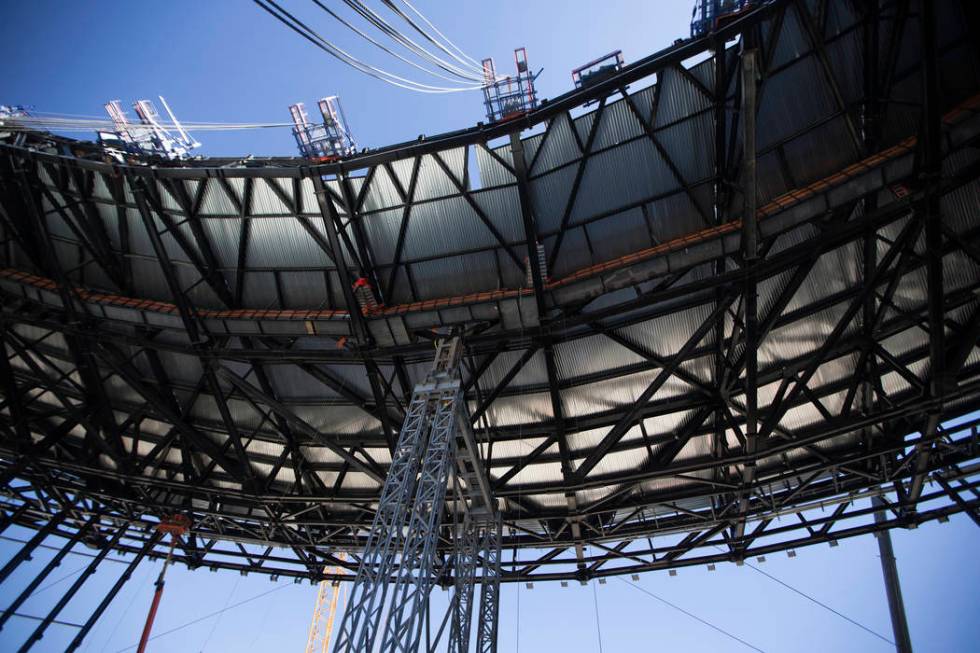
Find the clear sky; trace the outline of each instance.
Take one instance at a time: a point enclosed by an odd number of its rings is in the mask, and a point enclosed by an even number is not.
[[[484,116],[479,94],[443,96],[415,95],[364,77],[314,49],[246,0],[174,0],[167,2],[85,2],[0,0],[0,103],[29,104],[39,111],[101,116],[104,101],[119,98],[128,107],[134,99],[163,94],[184,121],[287,121],[287,104],[339,94],[359,145],[372,147],[472,125]],[[502,74],[512,70],[512,48],[526,45],[532,69],[545,68],[538,85],[542,97],[553,97],[569,89],[571,68],[617,48],[632,62],[687,35],[691,0],[498,0],[494,2],[417,0],[417,7],[475,59],[493,55]],[[605,585],[561,587],[557,584],[507,585],[502,596],[500,653],[559,650],[574,652],[643,650],[705,652],[752,650],[620,580],[611,579]],[[890,645],[748,566],[720,565],[716,572],[686,568],[673,578],[662,572],[643,575],[639,586],[767,652],[888,651]],[[300,651],[304,645],[316,592],[315,585],[270,582],[268,578],[174,568],[154,631],[159,634],[253,597],[259,598],[152,641],[150,651]],[[893,533],[914,647],[918,653],[976,650],[980,632],[975,610],[980,571],[976,561],[980,531],[968,518],[959,515],[946,524]],[[798,550],[798,558],[772,555],[759,568],[890,639],[891,634],[875,539],[871,536]],[[115,653],[137,642],[160,563],[144,563],[85,642],[83,651]],[[287,130],[199,135],[207,155],[294,154],[294,144]],[[83,621],[121,567],[107,562],[60,618],[65,621]],[[378,63],[386,60],[342,33],[337,24],[305,0],[282,0],[321,31]],[[87,560],[71,555],[48,581],[64,580],[37,593],[20,611],[42,616]],[[53,553],[44,550],[0,588],[0,606],[4,606]],[[0,651],[15,649],[35,623],[15,617],[0,634]],[[61,651],[74,631],[56,624],[35,651]],[[17,544],[0,539],[0,562],[7,560]],[[24,538],[27,532],[10,528],[3,537]]]

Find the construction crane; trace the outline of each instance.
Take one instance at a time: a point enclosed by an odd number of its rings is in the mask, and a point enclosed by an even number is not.
[[[176,514],[165,517],[157,526],[157,531],[162,534],[169,534],[171,538],[170,546],[161,571],[155,583],[155,590],[151,605],[138,646],[137,653],[144,653],[148,643],[157,611],[164,591],[166,571],[170,565],[174,549],[179,542],[180,537],[186,533],[191,527],[190,519],[184,515]]]
[[[334,621],[340,599],[345,589],[338,580],[322,580],[319,586],[317,597],[310,628],[305,653],[329,653],[329,648]],[[332,575],[344,573],[344,569],[339,566],[324,568],[325,574]],[[346,559],[346,553],[340,553],[338,557],[342,561]]]

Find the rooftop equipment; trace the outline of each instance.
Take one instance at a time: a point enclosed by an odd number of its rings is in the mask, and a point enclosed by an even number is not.
[[[133,105],[140,122],[136,124],[130,122],[119,100],[113,100],[104,105],[107,112],[115,127],[115,131],[98,131],[99,141],[108,152],[115,154],[137,154],[154,155],[173,160],[188,158],[191,150],[202,146],[183,129],[164,98],[158,96],[170,119],[170,124],[165,126],[161,123],[159,114],[151,100],[137,100]],[[167,127],[173,127],[177,132],[176,137]]]
[[[293,131],[301,155],[310,159],[323,162],[338,160],[354,153],[356,144],[347,126],[347,122],[337,96],[327,96],[317,102],[323,121],[320,125],[310,122],[303,103],[296,103],[289,107],[294,126]]]
[[[612,76],[623,68],[624,60],[621,50],[616,50],[593,60],[573,70],[572,75],[573,82],[576,88],[582,88],[599,82]]]
[[[487,117],[490,122],[499,122],[514,119],[527,113],[536,107],[538,103],[534,82],[541,73],[532,74],[529,68],[525,48],[521,47],[514,50],[517,75],[512,77],[497,78],[492,57],[483,60],[484,83],[483,87]]]
[[[762,0],[696,0],[695,7],[692,14],[691,37],[702,37],[716,30],[725,23],[733,19],[739,14],[756,4],[760,4]]]
[[[621,50],[616,50],[593,60],[579,67],[572,70],[572,78],[575,88],[581,88],[595,84],[611,77],[621,70],[624,64],[624,59]],[[594,103],[590,101],[585,106]]]
[[[18,123],[18,118],[26,118],[31,116],[26,107],[19,105],[0,105],[0,138],[6,138],[17,133]],[[5,131],[4,126],[7,126],[15,131]]]

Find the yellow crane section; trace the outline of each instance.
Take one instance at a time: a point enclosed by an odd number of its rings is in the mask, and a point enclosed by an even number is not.
[[[329,646],[334,622],[340,601],[341,595],[347,589],[338,581],[325,580],[320,582],[305,653],[329,653]],[[324,572],[329,575],[334,574],[342,574],[345,570],[340,566],[324,568]],[[341,553],[338,557],[342,560],[346,559],[346,553]]]

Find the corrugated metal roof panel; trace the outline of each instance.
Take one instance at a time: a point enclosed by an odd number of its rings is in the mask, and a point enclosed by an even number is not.
[[[714,307],[708,303],[687,310],[674,312],[660,317],[616,330],[621,335],[638,344],[646,350],[654,352],[663,357],[669,357],[681,349],[686,341],[710,315]],[[714,342],[713,331],[709,331],[702,341],[703,346]]]
[[[238,215],[225,190],[220,187],[218,179],[203,179],[198,182],[206,185],[198,215]],[[235,191],[238,197],[242,197],[244,180],[232,177],[227,180]]]
[[[333,266],[325,253],[292,216],[282,218],[253,218],[250,222],[250,232],[248,252],[248,264],[253,267],[274,267],[279,269],[294,267],[318,267]],[[311,217],[310,222],[323,222]]]
[[[221,268],[233,269],[237,267],[240,238],[244,222],[240,220],[216,218],[197,218]]]
[[[661,127],[686,118],[694,113],[711,108],[712,104],[711,99],[706,95],[691,81],[685,77],[683,73],[674,68],[667,68],[660,73],[657,82],[660,87],[660,96],[656,111],[656,117],[655,126]]]
[[[543,138],[533,169],[529,169],[529,175],[536,175],[554,169],[578,158],[581,154],[573,129],[567,115],[563,113],[554,118]],[[529,166],[535,154],[526,153],[525,157]]]
[[[418,201],[448,196],[455,194],[457,190],[455,185],[432,155],[424,155],[421,160],[416,187],[415,200]],[[408,180],[403,187],[408,188]],[[396,174],[402,175],[396,169]],[[443,160],[448,166],[449,162]],[[408,170],[409,177],[412,172]]]
[[[539,233],[550,233],[555,232],[559,229],[576,173],[577,166],[572,165],[538,177],[529,181],[529,192],[538,227]]]
[[[558,344],[554,347],[559,379],[568,380],[581,376],[643,363],[645,359],[602,334],[598,334]]]
[[[443,256],[457,252],[491,248],[498,244],[495,237],[472,208],[461,196],[417,204],[413,208],[406,234],[404,256],[408,260]],[[508,220],[495,226],[509,242],[520,240],[519,223],[509,215],[497,216]]]
[[[460,295],[478,292],[498,286],[498,266],[496,257],[493,251],[483,251],[461,256],[455,256],[417,263],[410,266],[419,294],[419,300]]]
[[[797,58],[809,50],[809,43],[803,27],[800,23],[799,18],[794,5],[788,7],[784,13],[779,35],[773,55],[771,64],[773,68],[780,67]]]
[[[660,370],[648,370],[584,385],[561,389],[561,394],[567,417],[577,417],[595,414],[635,403],[639,397],[655,379]],[[652,400],[666,399],[680,395],[687,389],[686,384],[671,377],[657,391]]]
[[[472,198],[483,211],[490,221],[501,234],[507,242],[523,243],[525,239],[518,190],[516,186],[492,190],[483,190],[472,193]]]
[[[375,212],[362,217],[361,222],[375,257],[375,263],[380,264],[389,264],[394,262],[398,238],[405,210],[401,208]],[[410,211],[408,218],[409,224],[412,218]]]
[[[588,224],[586,227],[593,256],[597,262],[607,261],[634,252],[639,248],[652,245],[647,224],[641,208],[634,208]]]
[[[507,168],[502,165],[482,147],[476,147],[476,154],[481,184],[483,188],[514,183],[516,179]],[[513,166],[513,159],[509,145],[494,149],[493,152],[510,165]]]
[[[487,412],[488,419],[493,426],[502,427],[523,424],[531,424],[553,418],[549,393],[545,392],[538,392],[515,396],[499,397],[493,402]]]
[[[572,219],[576,222],[675,190],[680,186],[672,175],[663,159],[648,139],[640,139],[589,157],[572,214]]]
[[[597,128],[592,147],[593,151],[610,147],[617,145],[628,139],[644,135],[643,127],[624,100],[619,100],[609,104],[602,110],[599,124]],[[638,108],[643,116],[642,110]]]
[[[698,181],[712,177],[714,157],[714,134],[713,117],[711,113],[702,113],[659,131],[655,136],[687,184],[692,184]]]
[[[835,106],[824,76],[815,58],[808,57],[784,71],[770,77],[766,80],[758,110],[757,147],[761,151],[835,112]]]
[[[365,219],[369,218],[365,214],[382,209],[399,206],[403,203],[397,188],[387,170],[384,166],[376,166],[370,184],[365,194],[361,209],[361,214]],[[409,187],[403,187],[403,191],[407,194]]]
[[[786,160],[796,186],[802,186],[825,177],[857,160],[859,155],[844,118],[839,117],[817,127],[805,134],[801,135],[783,147]]]

